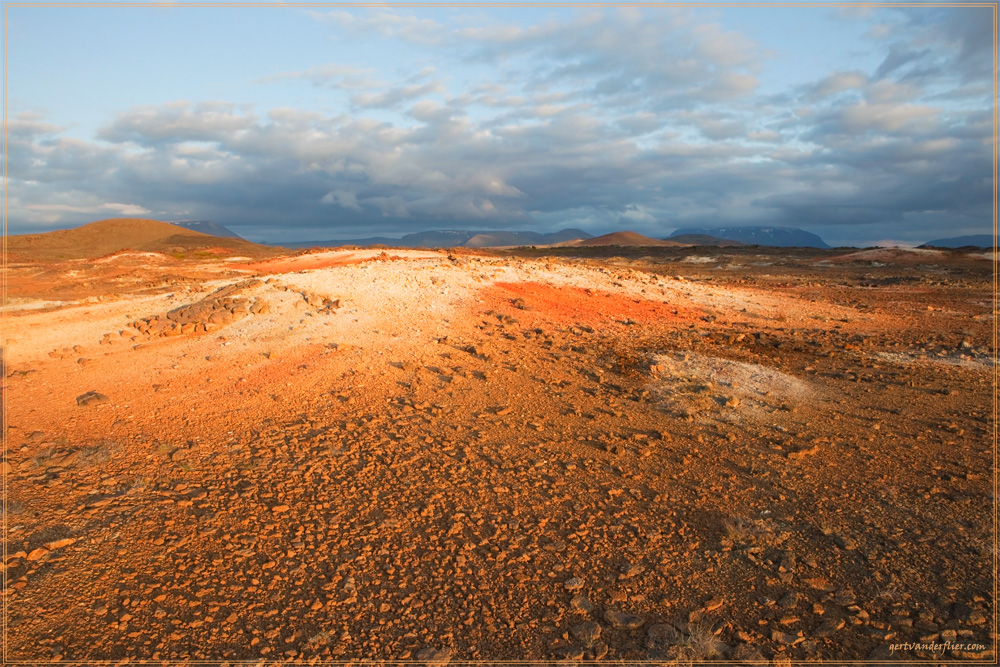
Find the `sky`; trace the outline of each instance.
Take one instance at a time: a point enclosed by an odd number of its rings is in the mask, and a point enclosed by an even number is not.
[[[625,229],[660,238],[687,226],[798,226],[835,245],[918,244],[934,238],[992,232],[993,197],[994,15],[991,7],[597,7],[328,7],[187,7],[180,3],[167,7],[50,7],[6,4],[6,212],[8,234],[43,232],[112,217],[215,221],[254,241],[283,242],[389,236],[434,229],[555,231],[569,226],[598,235]]]

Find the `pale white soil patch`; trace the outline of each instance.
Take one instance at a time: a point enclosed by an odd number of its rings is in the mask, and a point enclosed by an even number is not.
[[[920,256],[926,258],[941,257],[945,255],[944,251],[932,249],[920,248],[908,248],[895,247],[891,248],[878,248],[859,251],[832,258],[836,261],[887,261],[898,260],[907,256]]]
[[[957,366],[968,368],[982,368],[995,365],[994,360],[987,356],[968,354],[955,353],[944,356],[935,356],[919,353],[899,353],[877,352],[876,356],[883,360],[897,365],[926,364]]]
[[[85,260],[89,263],[98,264],[108,264],[118,262],[126,262],[130,261],[135,262],[141,262],[147,265],[151,263],[161,263],[171,261],[172,258],[162,253],[154,252],[124,251],[92,260]]]
[[[690,416],[701,413],[716,414],[729,418],[738,418],[750,414],[757,416],[773,412],[786,402],[799,403],[809,398],[813,390],[807,382],[793,376],[759,364],[753,364],[691,353],[672,352],[654,356],[654,380],[652,386],[664,409]]]

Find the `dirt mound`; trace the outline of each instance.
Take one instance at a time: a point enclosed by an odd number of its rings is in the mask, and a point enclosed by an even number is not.
[[[99,221],[71,229],[38,234],[9,236],[7,240],[9,259],[14,262],[48,262],[101,257],[127,250],[164,253],[185,258],[192,253],[198,257],[200,252],[206,258],[237,252],[255,257],[273,256],[283,250],[264,246],[239,239],[212,236],[160,221],[134,218],[118,218]]]
[[[621,232],[615,232],[588,239],[580,239],[554,244],[555,247],[615,246],[663,247],[686,247],[690,244],[651,238],[632,231],[625,231]]]

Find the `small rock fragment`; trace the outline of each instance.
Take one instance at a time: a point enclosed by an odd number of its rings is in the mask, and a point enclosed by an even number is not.
[[[55,550],[75,543],[76,538],[66,538],[50,542],[49,542],[44,545],[46,549],[50,550]]]
[[[574,638],[588,646],[592,645],[600,638],[601,632],[601,627],[596,621],[586,621],[570,629],[570,632]]]
[[[570,607],[575,611],[581,613],[589,613],[593,611],[594,607],[586,595],[575,595],[570,603]]]
[[[816,638],[829,638],[836,632],[844,627],[845,623],[844,619],[831,617],[823,620],[817,628],[812,632],[812,636]]]
[[[96,391],[89,391],[76,398],[77,405],[81,407],[106,403],[108,403],[110,399],[106,396]]]
[[[27,560],[30,562],[39,560],[46,556],[50,550],[43,547],[39,547],[31,551],[27,556]]]
[[[632,630],[641,627],[644,623],[644,619],[639,617],[614,610],[607,610],[604,615],[606,621],[616,628],[627,629]]]

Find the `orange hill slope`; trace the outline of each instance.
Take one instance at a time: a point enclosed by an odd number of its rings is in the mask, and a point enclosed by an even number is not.
[[[240,254],[257,258],[274,255],[285,250],[260,245],[241,239],[212,236],[160,221],[134,218],[119,218],[99,221],[71,229],[38,234],[17,235],[6,238],[9,260],[39,262],[93,258],[128,249],[137,251],[176,254],[210,251],[214,255]]]
[[[588,239],[577,239],[556,244],[552,247],[615,246],[634,246],[647,247],[651,246],[664,247],[686,247],[690,245],[671,241],[661,240],[648,237],[635,232],[626,231],[615,232]]]

